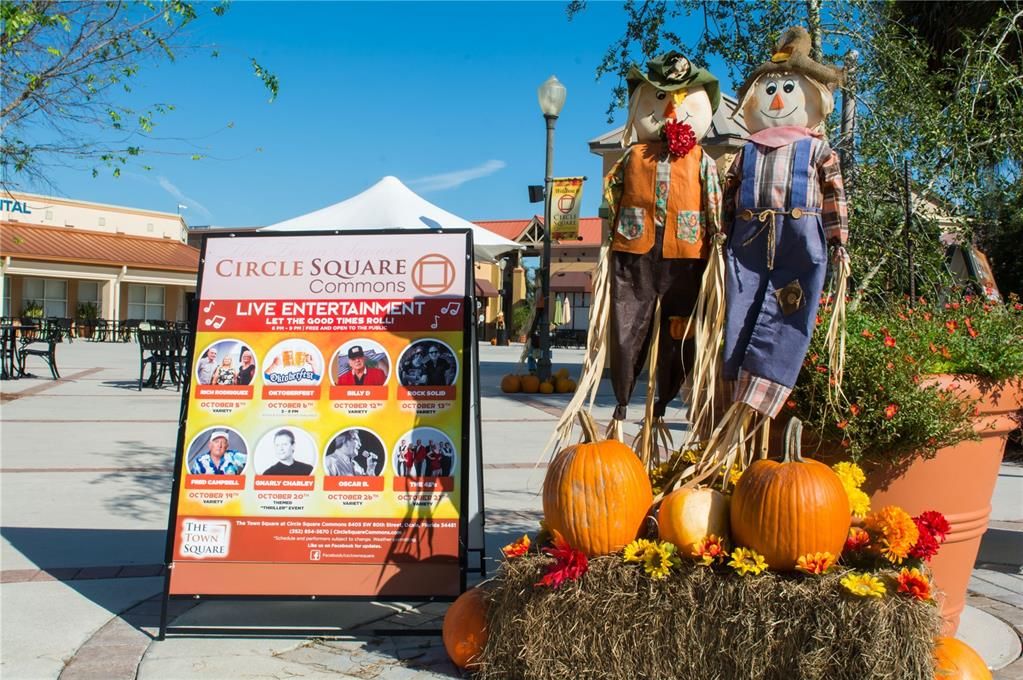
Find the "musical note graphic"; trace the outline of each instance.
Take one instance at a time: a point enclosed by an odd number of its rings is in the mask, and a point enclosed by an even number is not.
[[[211,326],[215,329],[221,328],[226,321],[226,317],[220,315],[216,315],[213,317],[205,320],[205,326]]]
[[[214,306],[215,302],[213,301],[209,301],[209,303],[202,309],[203,313],[209,313]]]
[[[461,306],[461,302],[451,301],[442,308],[441,311],[442,314],[446,314],[454,316],[460,311]]]
[[[434,320],[431,326],[431,329],[437,329],[439,324],[439,315],[434,315]]]

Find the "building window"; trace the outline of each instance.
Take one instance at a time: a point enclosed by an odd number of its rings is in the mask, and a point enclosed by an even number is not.
[[[67,317],[67,280],[25,278],[23,292],[23,314],[28,308],[42,305],[42,315],[46,317]]]
[[[2,316],[6,317],[11,316],[11,281],[9,277],[4,277],[3,282]]]
[[[79,281],[77,292],[77,315],[82,318],[89,316],[84,313],[83,305],[93,305],[97,317],[102,309],[101,293],[102,289],[102,282],[94,281]]]
[[[161,286],[137,285],[128,285],[128,305],[127,318],[145,320],[165,320],[164,308],[165,288]]]

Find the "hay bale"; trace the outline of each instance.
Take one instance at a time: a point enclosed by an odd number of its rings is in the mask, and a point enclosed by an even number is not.
[[[617,555],[590,560],[589,570],[579,581],[566,583],[558,590],[534,587],[551,559],[533,553],[504,563],[489,587],[488,642],[475,676],[481,680],[631,680],[640,679],[745,680],[934,680],[933,641],[941,626],[937,607],[903,597],[859,598],[849,595],[840,584],[841,573],[810,577],[771,574],[749,577],[720,573],[687,562],[661,582],[650,579],[638,565],[624,563]]]

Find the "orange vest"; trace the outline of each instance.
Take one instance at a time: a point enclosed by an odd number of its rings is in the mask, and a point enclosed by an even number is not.
[[[617,211],[612,243],[612,251],[645,254],[651,250],[655,241],[654,220],[657,161],[666,154],[666,142],[633,144],[630,148],[628,157],[625,161],[623,190]],[[670,164],[670,180],[665,216],[662,256],[666,259],[708,259],[711,241],[707,238],[702,202],[702,189],[700,172],[703,149],[697,146],[684,157],[674,159]]]

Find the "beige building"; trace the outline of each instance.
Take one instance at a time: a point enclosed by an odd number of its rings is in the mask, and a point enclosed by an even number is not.
[[[3,317],[28,315],[71,318],[87,317],[93,308],[97,317],[112,320],[142,319],[175,321],[186,319],[188,300],[194,295],[199,256],[198,250],[186,245],[188,227],[180,215],[24,193],[0,193],[0,283]]]

